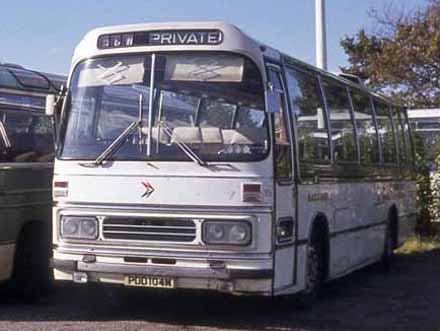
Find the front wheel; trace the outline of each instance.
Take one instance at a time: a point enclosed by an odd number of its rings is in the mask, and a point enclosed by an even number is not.
[[[305,288],[303,292],[299,296],[300,303],[307,307],[311,306],[317,299],[321,291],[324,279],[324,253],[323,244],[319,240],[315,239],[308,245],[307,250],[307,258],[306,271]]]

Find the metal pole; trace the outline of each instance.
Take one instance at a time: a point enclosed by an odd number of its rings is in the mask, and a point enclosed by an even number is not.
[[[316,63],[317,67],[322,69],[327,70],[327,52],[326,37],[325,4],[325,0],[316,0],[315,16],[316,26]]]
[[[150,157],[151,155],[152,132],[153,111],[154,95],[154,87],[155,73],[156,55],[157,54],[153,53],[151,59],[151,64],[150,85],[149,97],[148,120],[148,126],[147,147],[147,156]]]

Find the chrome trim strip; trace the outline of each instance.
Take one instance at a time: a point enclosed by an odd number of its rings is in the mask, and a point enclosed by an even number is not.
[[[139,225],[134,225],[126,224],[128,225],[120,224],[104,224],[104,226],[115,227],[135,228],[144,228],[163,229],[174,229],[178,230],[182,229],[189,230],[196,230],[196,226],[188,227],[190,226],[161,226],[149,225],[145,226]]]
[[[274,274],[273,270],[267,269],[222,269],[183,267],[177,267],[169,266],[165,267],[159,266],[128,265],[108,263],[85,263],[80,261],[76,263],[76,268],[78,271],[89,272],[131,275],[165,276],[170,277],[193,278],[202,278],[228,280],[243,278],[250,279],[255,279],[272,278]],[[75,263],[66,263],[66,261],[58,260],[55,259],[51,261],[51,266],[55,268],[59,267],[62,270],[69,272],[75,271]]]
[[[54,206],[60,208],[66,209],[69,208],[80,208],[101,210],[116,211],[140,211],[149,212],[153,211],[164,212],[177,212],[175,211],[201,213],[209,212],[226,213],[230,214],[232,212],[251,214],[260,213],[272,213],[272,206],[266,206],[211,206],[169,205],[128,204],[114,203],[93,203],[70,201],[67,202],[63,201],[54,201]]]
[[[40,97],[45,98],[48,93],[49,92],[44,93],[34,92],[21,90],[5,88],[0,88],[0,93],[4,93],[11,94],[29,96]]]
[[[227,176],[229,177],[221,176],[215,176],[199,175],[195,176],[183,175],[173,175],[167,173],[166,176],[168,178],[175,178],[198,179],[244,179],[257,180],[261,181],[266,179],[269,180],[273,180],[269,177],[263,177],[258,175],[250,176],[252,175],[243,176],[245,175],[233,176]],[[67,176],[82,177],[99,177],[99,174],[81,174],[77,172],[73,173],[65,171],[61,173],[57,172],[53,174],[57,177],[57,175],[65,177]],[[135,174],[106,174],[105,177],[133,177],[138,178],[143,175]],[[148,178],[163,178],[165,174],[148,174]],[[68,160],[58,160],[57,158],[57,163],[65,162]],[[210,166],[215,167],[215,163]],[[113,163],[113,160],[108,161]],[[176,162],[182,162],[180,161],[173,161]],[[139,162],[138,160],[133,162]]]
[[[161,236],[166,236],[187,237],[195,237],[195,233],[189,233],[187,234],[183,233],[163,232],[153,232],[133,231],[120,231],[108,230],[104,230],[104,234],[127,234],[131,235],[131,234],[136,235],[140,235]],[[110,240],[114,240],[112,239],[107,239]],[[143,240],[138,240],[141,241]]]
[[[0,170],[7,170],[28,169],[33,170],[48,169],[53,169],[54,165],[53,166],[53,162],[0,162]]]
[[[163,250],[140,248],[142,249],[135,249],[127,247],[121,248],[114,248],[91,246],[83,246],[75,245],[75,247],[61,245],[55,247],[55,252],[62,254],[82,255],[87,254],[92,254],[97,256],[110,257],[119,257],[121,258],[129,256],[136,257],[143,257],[147,256],[151,258],[164,258],[194,260],[223,260],[227,261],[252,260],[257,261],[262,260],[266,261],[272,259],[272,253],[244,253],[237,251],[219,252],[201,251],[190,250],[192,251],[182,251],[182,248],[178,249],[174,249],[167,248]]]

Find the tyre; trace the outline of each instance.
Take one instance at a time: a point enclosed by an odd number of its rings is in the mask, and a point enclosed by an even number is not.
[[[387,227],[385,232],[384,249],[383,254],[381,258],[380,263],[381,270],[382,270],[386,272],[390,270],[391,268],[394,254],[394,250],[395,244],[394,244],[392,232],[390,222],[388,222]]]
[[[307,254],[306,271],[305,288],[303,292],[299,295],[299,300],[302,305],[306,307],[310,307],[318,298],[322,289],[323,284],[325,276],[325,265],[324,261],[325,257],[324,245],[322,241],[320,240],[321,236],[313,236],[311,243],[307,246]]]
[[[18,241],[17,246],[14,263],[14,268],[10,284],[10,288],[12,293],[26,299],[33,300],[48,292],[51,286],[51,280],[49,264],[50,246],[48,236],[41,227],[31,226],[23,230]]]

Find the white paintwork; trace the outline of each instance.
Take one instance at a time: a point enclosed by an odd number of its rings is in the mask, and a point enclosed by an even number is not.
[[[177,51],[192,51],[196,50],[203,51],[225,51],[236,52],[250,56],[262,70],[264,66],[260,48],[262,44],[245,35],[236,26],[222,22],[175,22],[173,23],[155,23],[139,24],[115,26],[99,28],[92,30],[86,34],[75,50],[72,61],[72,70],[77,64],[85,59],[101,55],[119,54],[122,52],[126,54],[144,52]],[[97,48],[97,38],[101,35],[105,34],[118,33],[122,31],[128,32],[162,30],[191,30],[193,29],[218,29],[222,31],[224,35],[223,42],[219,45],[200,45],[196,46],[186,45],[164,46],[154,46],[136,47],[120,49],[111,49],[101,50]]]
[[[434,108],[432,109],[414,109],[408,110],[408,117],[411,119],[419,119],[428,118],[426,119],[435,118],[440,118],[440,108]]]
[[[292,247],[278,249],[275,253],[275,274],[274,283],[275,289],[281,289],[290,286],[294,283],[294,263],[295,261],[293,257],[295,253],[295,246],[290,246]]]
[[[9,279],[12,273],[14,262],[15,247],[15,243],[1,244],[0,242],[0,281],[3,281]]]
[[[415,183],[387,182],[313,184],[296,186],[274,184],[272,152],[265,161],[257,162],[223,164],[219,162],[209,167],[202,167],[192,162],[131,162],[119,161],[109,162],[101,167],[86,167],[75,161],[55,161],[55,181],[68,181],[68,195],[64,197],[55,196],[56,206],[53,211],[54,229],[55,259],[67,261],[81,261],[84,254],[94,254],[98,262],[128,266],[123,257],[163,257],[175,259],[177,267],[188,268],[209,268],[209,261],[223,261],[226,268],[244,270],[267,269],[275,271],[272,280],[239,279],[227,284],[219,283],[215,279],[207,280],[192,278],[179,280],[178,285],[186,288],[223,290],[228,286],[230,292],[257,292],[261,294],[289,294],[303,290],[305,285],[307,241],[310,237],[313,221],[319,212],[327,217],[330,230],[330,279],[337,278],[353,270],[380,259],[384,248],[385,224],[390,208],[395,205],[400,214],[399,233],[401,242],[413,230],[414,218],[405,218],[415,211]],[[259,66],[265,78],[263,56],[276,60],[280,56],[279,52],[266,47],[243,34],[235,27],[222,23],[189,23],[171,23],[143,24],[96,29],[88,33],[77,47],[72,62],[72,70],[80,62],[91,57],[111,54],[166,51],[229,51],[247,55]],[[100,237],[97,242],[76,242],[64,240],[59,236],[59,220],[61,215],[97,216],[100,223],[105,216],[189,218],[201,220],[210,218],[229,219],[249,219],[252,224],[254,239],[249,247],[206,247],[200,240],[200,228],[194,244],[146,243],[107,241]],[[168,29],[221,29],[224,34],[224,43],[214,46],[151,46],[101,50],[97,49],[97,38],[103,34],[122,32]],[[277,247],[275,241],[275,220],[282,217],[293,217],[296,223],[295,238],[303,243],[297,246],[294,242],[285,247]],[[260,203],[243,203],[241,190],[243,183],[262,183],[264,200]],[[96,272],[88,272],[89,280],[122,284],[123,274],[104,274]],[[142,181],[147,181],[156,189],[148,199],[142,197],[144,190]],[[55,279],[72,280],[72,274],[55,268]],[[335,232],[347,231],[356,227],[361,227],[360,231],[343,233],[333,236]],[[313,199],[324,193],[328,194],[325,199]]]

